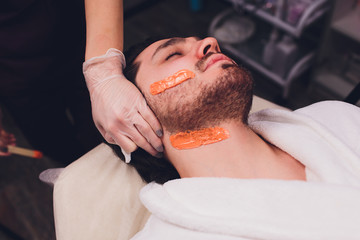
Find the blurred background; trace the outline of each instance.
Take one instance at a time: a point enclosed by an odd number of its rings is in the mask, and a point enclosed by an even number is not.
[[[239,63],[250,69],[255,80],[255,94],[268,100],[292,109],[296,109],[321,100],[345,100],[360,82],[360,1],[353,0],[154,0],[124,0],[125,16],[125,49],[154,35],[214,37],[218,39],[221,49]],[[38,175],[45,169],[62,166],[61,164],[46,156],[41,159],[35,159],[13,155],[8,157],[0,157],[0,239],[55,239],[54,224],[52,208],[52,188],[38,180]],[[7,110],[3,108],[4,116],[3,120],[4,128],[15,135],[19,146],[31,148],[29,144]],[[354,98],[352,103],[360,105],[359,100]]]

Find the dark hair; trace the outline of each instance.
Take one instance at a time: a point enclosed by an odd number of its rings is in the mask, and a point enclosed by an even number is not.
[[[165,158],[158,158],[154,157],[144,150],[139,148],[131,154],[131,160],[129,164],[135,168],[143,180],[148,183],[154,181],[158,183],[162,184],[170,180],[180,178],[179,174],[173,165]],[[113,150],[116,155],[122,160],[125,161],[124,157],[119,146],[117,145],[110,144],[106,142]]]
[[[154,181],[158,183],[162,184],[170,180],[180,178],[179,174],[173,165],[165,158],[158,158],[154,157],[141,148],[139,148],[131,154],[132,161],[129,164],[135,167],[135,168],[144,181],[148,183]],[[124,70],[124,74],[126,78],[136,85],[135,82],[136,75],[139,67],[139,63],[134,63],[136,58],[145,48],[149,46],[153,43],[167,37],[153,37],[133,46],[126,51],[125,50],[126,62],[126,67]],[[107,143],[111,147],[115,153],[120,158],[124,161],[125,159],[123,155],[119,146]]]

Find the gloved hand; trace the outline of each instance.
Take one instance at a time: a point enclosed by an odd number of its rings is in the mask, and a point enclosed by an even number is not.
[[[6,132],[3,128],[2,125],[2,120],[1,122],[2,117],[1,108],[0,111],[0,156],[8,156],[12,154],[7,152],[6,151],[7,146],[11,145],[15,145],[16,140],[14,135]]]
[[[83,71],[88,89],[90,93],[92,108],[92,113],[95,124],[105,139],[110,143],[119,145],[125,152],[130,153],[136,149],[136,145],[142,148],[154,156],[160,156],[163,149],[161,140],[162,132],[161,126],[157,119],[147,104],[143,96],[137,88],[123,76],[122,70],[125,65],[125,58],[121,51],[111,48],[102,56],[92,58],[84,62],[83,67]]]

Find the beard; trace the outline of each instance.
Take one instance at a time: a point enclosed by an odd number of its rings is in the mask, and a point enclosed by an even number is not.
[[[176,92],[169,92],[158,98],[147,99],[150,107],[158,118],[165,130],[172,134],[179,132],[199,130],[199,129],[218,126],[222,123],[229,121],[235,121],[247,125],[247,121],[252,102],[253,92],[253,81],[250,73],[245,69],[233,64],[222,64],[224,74],[218,77],[210,84],[200,84],[196,86],[190,81],[183,83],[177,87]],[[196,97],[190,94],[194,87],[198,93]]]

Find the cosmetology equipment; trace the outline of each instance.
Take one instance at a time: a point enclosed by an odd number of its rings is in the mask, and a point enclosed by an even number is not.
[[[304,37],[303,33],[306,28],[317,23],[316,21],[324,16],[331,7],[331,0],[231,0],[226,0],[232,3],[233,9],[226,10],[217,15],[213,20],[209,28],[209,35],[217,38],[221,47],[242,62],[262,74],[268,79],[279,85],[282,89],[282,97],[286,99],[289,95],[290,87],[293,81],[311,67],[315,57],[315,53],[320,43],[311,39],[319,39],[320,33],[316,32],[317,36],[309,37]],[[236,37],[229,41],[222,39],[219,32],[223,31],[228,22],[233,23],[235,18],[245,17],[256,23],[256,28],[251,35],[251,41],[235,41]],[[236,31],[232,31],[236,36]],[[297,40],[301,38],[301,42]]]
[[[272,62],[270,66],[274,73],[275,73],[281,77],[285,77],[288,71],[293,65],[294,64],[297,57],[298,52],[298,48],[296,44],[292,38],[288,35],[284,35],[281,41],[276,44],[273,53],[273,57]]]
[[[262,60],[265,65],[269,67],[271,65],[274,58],[275,49],[276,47],[276,43],[278,39],[278,34],[279,36],[277,29],[274,29],[270,35],[270,39],[269,40],[266,44],[264,48],[263,54],[263,58]]]
[[[5,152],[9,152],[10,153],[19,155],[28,157],[35,158],[39,159],[43,157],[43,153],[39,151],[35,150],[28,149],[20,147],[14,146],[8,146],[5,148],[0,149]]]
[[[287,72],[293,65],[296,59],[298,51],[298,47],[292,38],[288,35],[284,35],[281,41],[277,42],[279,35],[277,28],[275,28],[270,35],[270,38],[267,44],[265,45],[263,53],[263,61],[265,65],[269,67],[272,71],[281,77],[285,77]],[[275,16],[279,19],[284,19],[286,3],[288,3],[284,0],[278,0],[277,2]]]
[[[325,99],[333,99],[342,100],[360,106],[360,0],[336,0],[330,24],[329,34],[326,43],[320,53],[322,58],[312,76],[310,88],[311,93]]]
[[[263,62],[266,66],[270,66],[274,60],[274,56],[276,47],[276,43],[278,39],[279,35],[277,28],[274,28],[270,35],[270,38],[266,45],[265,45],[263,53]],[[278,19],[282,19],[284,10],[285,2],[284,0],[278,0],[276,1],[267,1],[266,7],[272,7],[276,6],[274,10],[275,14],[275,15]]]
[[[231,17],[227,18],[225,22],[219,23],[222,26],[215,29],[214,30],[214,36],[217,40],[221,42],[230,44],[241,43],[246,41],[254,34],[255,28],[255,23],[249,18],[244,16],[238,15],[232,15]]]

